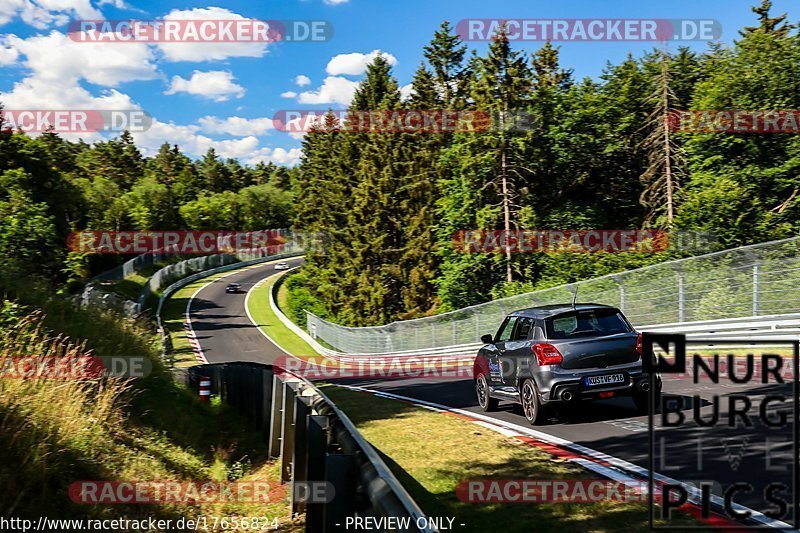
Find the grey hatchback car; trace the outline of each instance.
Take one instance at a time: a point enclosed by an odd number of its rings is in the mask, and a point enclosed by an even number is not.
[[[547,420],[551,406],[573,404],[585,399],[600,399],[622,396],[632,397],[639,412],[647,412],[650,387],[648,376],[643,371],[641,334],[637,333],[619,309],[601,304],[568,304],[543,306],[515,311],[506,317],[495,336],[485,334],[480,340],[485,344],[479,351],[474,364],[473,373],[476,396],[481,409],[488,412],[497,409],[499,401],[504,400],[521,404],[526,418],[533,425]],[[660,402],[661,380],[656,376],[656,409]]]

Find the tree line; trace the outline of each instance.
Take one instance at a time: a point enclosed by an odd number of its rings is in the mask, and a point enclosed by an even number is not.
[[[297,229],[328,234],[328,246],[309,254],[304,268],[289,285],[294,296],[315,312],[349,325],[372,325],[460,308],[500,297],[663,261],[685,251],[650,253],[461,253],[450,244],[456,231],[472,229],[604,229],[639,228],[703,232],[713,235],[718,249],[795,235],[800,227],[800,142],[795,134],[692,133],[672,130],[667,123],[675,110],[756,110],[797,109],[800,104],[800,37],[785,15],[770,16],[771,3],[766,0],[753,9],[757,21],[741,30],[731,47],[712,42],[704,53],[662,47],[605,68],[599,79],[578,79],[559,61],[559,48],[548,43],[530,54],[514,48],[501,28],[483,56],[469,51],[445,21],[423,51],[424,58],[414,76],[411,97],[403,99],[390,65],[380,56],[371,64],[349,108],[353,112],[369,110],[479,110],[499,117],[510,110],[525,112],[531,128],[492,128],[481,132],[427,133],[368,132],[350,129],[331,113],[305,137],[301,166],[294,182]]]
[[[201,159],[194,161],[181,152],[179,148],[165,143],[153,157],[144,157],[127,131],[118,138],[92,144],[68,141],[51,131],[35,137],[3,127],[0,122],[0,262],[13,262],[22,268],[75,288],[92,275],[109,268],[125,258],[67,252],[65,243],[69,232],[84,230],[125,230],[213,229],[250,230],[289,227],[293,219],[292,174],[298,171],[270,163],[243,166],[235,159],[222,160],[211,147]]]

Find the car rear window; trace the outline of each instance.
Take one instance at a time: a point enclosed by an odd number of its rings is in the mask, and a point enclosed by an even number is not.
[[[618,311],[610,309],[595,309],[575,311],[561,314],[544,319],[548,339],[564,339],[582,336],[601,336],[627,332],[631,330]]]

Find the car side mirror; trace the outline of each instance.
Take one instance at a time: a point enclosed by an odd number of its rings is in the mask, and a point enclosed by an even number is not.
[[[486,334],[481,336],[481,342],[485,344],[493,344],[493,336],[489,334]]]

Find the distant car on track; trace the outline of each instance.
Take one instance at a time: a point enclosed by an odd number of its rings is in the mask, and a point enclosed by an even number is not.
[[[506,317],[495,336],[485,335],[480,339],[484,344],[475,359],[473,373],[475,389],[479,405],[485,411],[496,410],[501,399],[521,404],[527,420],[532,424],[544,422],[551,406],[573,404],[585,399],[598,399],[631,395],[639,412],[647,412],[650,388],[648,376],[642,366],[642,339],[618,308],[597,304],[566,304],[545,306],[515,311]],[[656,408],[660,403],[661,379],[656,375]]]
[[[238,283],[229,283],[226,288],[225,292],[228,293],[240,293],[241,291],[241,285]]]
[[[289,263],[285,262],[282,262],[275,264],[274,269],[277,270],[288,270],[290,267]]]

